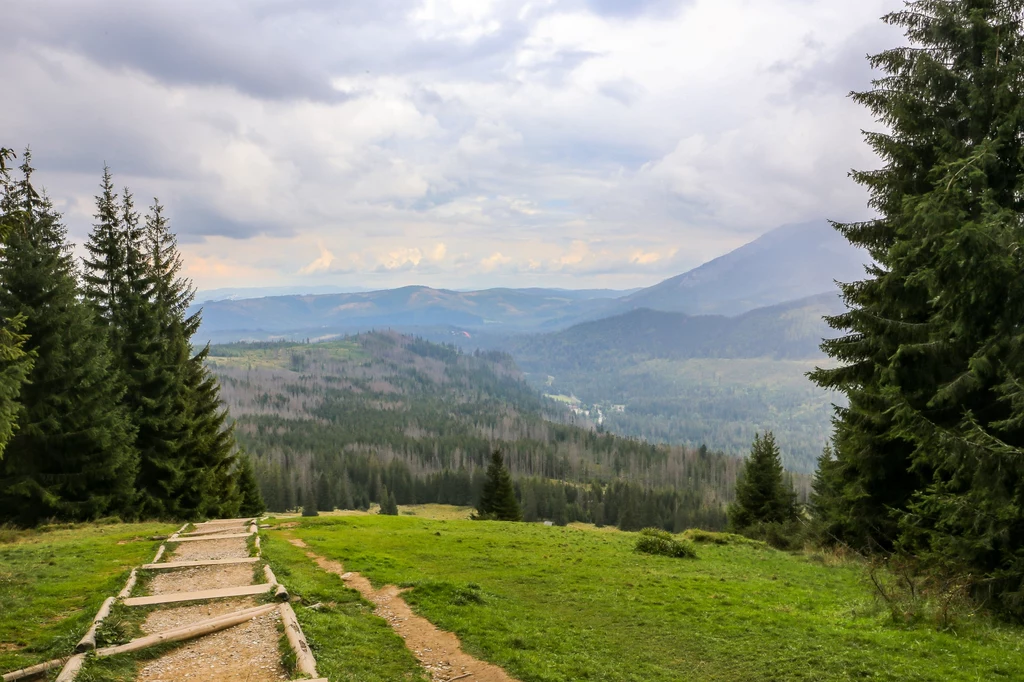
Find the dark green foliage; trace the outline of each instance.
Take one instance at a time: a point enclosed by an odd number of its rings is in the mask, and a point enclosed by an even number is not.
[[[106,325],[125,389],[123,400],[137,429],[136,446],[141,460],[136,481],[139,514],[145,517],[162,516],[193,518],[237,515],[242,500],[236,484],[235,442],[219,397],[219,385],[205,367],[206,349],[193,357],[189,340],[200,323],[199,315],[186,314],[194,293],[189,282],[180,277],[181,263],[174,238],[159,202],[155,200],[143,226],[127,189],[120,200],[114,195],[110,170],[105,170],[94,226],[88,246],[86,282],[88,297]]]
[[[316,496],[312,489],[308,489],[303,493],[302,516],[307,517],[314,517],[319,515]]]
[[[729,526],[740,533],[758,524],[784,524],[796,518],[796,495],[784,479],[780,454],[772,432],[768,432],[763,436],[756,436],[751,448],[751,452],[740,474],[736,487],[736,501],[728,508]]]
[[[33,356],[25,350],[25,344],[28,339],[22,332],[26,321],[21,315],[8,319],[0,320],[0,459],[16,427],[16,418],[20,407],[17,399],[22,385],[32,367]],[[14,230],[23,229],[27,218],[23,204],[25,199],[32,200],[37,196],[30,183],[25,182],[21,190],[26,193],[22,202],[6,201],[0,208],[0,249]],[[0,196],[6,196],[10,179],[7,162],[15,158],[14,151],[0,147]]]
[[[394,493],[388,491],[386,486],[382,486],[382,491],[381,498],[379,502],[380,505],[379,514],[386,515],[397,516],[399,513],[397,502]]]
[[[644,528],[640,532],[635,545],[634,552],[677,558],[697,558],[696,550],[691,542],[674,538],[670,533],[658,528]]]
[[[237,459],[237,471],[235,475],[236,487],[239,498],[239,509],[238,514],[243,517],[253,517],[262,514],[266,509],[256,478],[252,462],[247,454],[242,453]]]
[[[500,450],[493,451],[487,471],[486,478],[477,506],[479,518],[506,521],[522,521],[522,514],[512,484],[511,476],[504,464],[503,456]]]
[[[258,479],[269,510],[287,510],[300,506],[303,487],[312,481],[321,510],[330,507],[365,509],[380,499],[381,484],[403,505],[434,502],[474,507],[478,501],[491,451],[501,449],[526,521],[549,520],[559,523],[591,522],[634,530],[650,524],[678,532],[694,525],[715,530],[725,527],[724,503],[731,498],[737,461],[708,450],[653,445],[560,423],[558,414],[519,378],[510,356],[496,353],[458,353],[454,349],[392,334],[367,334],[338,341],[314,344],[260,343],[213,346],[209,360],[231,400],[231,412],[239,414],[237,436],[253,457]]]
[[[872,64],[883,72],[872,91],[854,95],[887,130],[866,135],[883,162],[881,170],[854,173],[854,178],[868,189],[879,219],[836,227],[853,243],[867,247],[876,263],[866,280],[841,287],[851,310],[828,321],[847,335],[823,346],[842,366],[812,375],[820,385],[846,392],[850,407],[837,411],[835,436],[836,464],[826,475],[829,487],[826,522],[840,539],[860,547],[898,548],[927,558],[927,564],[974,575],[977,595],[1008,611],[1024,616],[1024,398],[1020,380],[1024,343],[1019,320],[1024,319],[1024,224],[1019,218],[1024,209],[1024,100],[1020,86],[1024,63],[1024,3],[1019,0],[917,0],[885,20],[906,30],[909,45],[873,56]]]
[[[31,171],[26,157],[20,189],[8,189],[4,205],[24,205],[23,223],[9,235],[0,266],[0,316],[8,318],[24,315],[27,347],[36,354],[35,365],[20,393],[19,429],[9,443],[4,461],[0,465],[0,518],[29,525],[50,517],[77,520],[115,514],[132,515],[133,482],[138,460],[133,447],[134,431],[121,400],[123,388],[112,377],[115,370],[104,330],[97,325],[93,311],[83,303],[65,231],[52,207],[44,200],[29,202],[27,192]]]

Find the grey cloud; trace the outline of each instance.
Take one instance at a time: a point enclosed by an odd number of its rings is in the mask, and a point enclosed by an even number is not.
[[[603,84],[599,89],[602,94],[616,101],[625,106],[630,106],[643,94],[643,90],[638,84],[631,80],[627,79],[621,79]]]
[[[270,99],[303,98],[326,100],[338,99],[341,95],[332,89],[328,72],[314,65],[295,59],[294,42],[289,50],[280,32],[284,27],[259,21],[241,5],[222,3],[179,2],[175,3],[115,2],[80,0],[49,3],[50,12],[43,14],[38,3],[26,0],[9,0],[4,11],[9,35],[17,36],[16,43],[22,45],[41,44],[60,49],[70,49],[107,68],[124,68],[138,70],[163,83],[202,86],[227,86],[256,97]]]
[[[225,215],[215,208],[193,199],[172,199],[167,201],[167,213],[173,229],[182,243],[197,243],[209,236],[221,236],[236,239],[245,239],[260,235],[267,235],[285,237],[295,234],[293,227],[276,224],[265,220],[243,221]]]

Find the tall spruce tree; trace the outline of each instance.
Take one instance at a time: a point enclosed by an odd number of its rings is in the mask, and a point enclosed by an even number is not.
[[[17,415],[20,409],[18,398],[23,384],[32,368],[34,355],[24,349],[28,338],[23,332],[25,324],[25,316],[17,315],[11,318],[0,320],[0,460],[17,426]],[[24,211],[24,207],[15,203],[12,196],[12,201],[0,206],[0,250],[12,231],[25,229],[28,216]],[[13,151],[6,148],[0,148],[0,197],[7,196],[10,180],[8,162],[15,158]],[[23,189],[28,195],[20,202],[33,201],[38,195],[27,181]]]
[[[169,367],[174,367],[180,384],[176,394],[183,402],[178,413],[184,421],[184,432],[178,443],[178,453],[185,476],[179,506],[184,515],[221,516],[234,514],[237,506],[246,504],[246,496],[237,477],[246,471],[235,456],[236,444],[232,428],[228,425],[228,414],[220,399],[220,386],[205,364],[208,347],[193,355],[191,341],[201,322],[201,311],[189,313],[195,291],[190,281],[180,275],[182,264],[176,240],[158,200],[154,200],[146,220],[145,239],[153,291],[153,303],[163,339],[163,362]]]
[[[111,380],[115,368],[104,331],[97,325],[92,309],[83,303],[71,251],[58,215],[45,199],[33,198],[30,159],[27,153],[22,168],[24,178],[4,196],[5,211],[20,210],[19,224],[8,237],[0,267],[0,315],[9,319],[23,315],[29,347],[37,359],[20,396],[19,430],[14,434],[0,467],[0,518],[28,525],[52,517],[70,520],[84,520],[110,514],[133,516],[133,483],[137,465],[133,427],[122,403],[121,385]]]
[[[239,498],[239,515],[245,517],[259,516],[267,509],[258,485],[254,468],[250,458],[246,453],[241,453],[238,460],[236,479]]]
[[[865,247],[875,261],[866,280],[841,286],[850,311],[828,321],[847,334],[822,346],[842,366],[812,373],[818,384],[847,393],[849,406],[836,412],[836,463],[830,475],[831,523],[844,540],[861,546],[902,547],[980,577],[979,588],[1006,608],[1024,613],[1024,418],[1024,406],[1017,377],[1023,359],[1020,320],[1024,318],[1024,232],[1021,216],[1024,212],[1024,0],[916,0],[884,20],[905,30],[910,44],[872,57],[871,64],[884,72],[872,91],[854,94],[889,131],[869,133],[866,138],[883,161],[882,169],[852,174],[870,193],[877,220],[836,226],[854,244]]]
[[[522,521],[522,514],[515,493],[510,474],[505,466],[502,452],[496,448],[492,453],[485,481],[477,507],[479,518],[507,521]]]
[[[752,445],[750,455],[744,465],[736,484],[736,499],[727,511],[730,527],[741,532],[759,524],[780,524],[796,519],[796,495],[784,479],[780,453],[773,433],[769,430],[764,436],[756,435]]]

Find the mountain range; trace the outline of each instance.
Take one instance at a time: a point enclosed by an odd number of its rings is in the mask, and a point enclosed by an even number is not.
[[[805,374],[826,361],[818,346],[833,333],[822,318],[844,310],[834,281],[854,281],[863,277],[867,255],[849,245],[824,221],[781,227],[744,246],[688,272],[645,289],[628,292],[609,290],[511,289],[456,291],[418,286],[379,291],[226,299],[203,302],[203,324],[196,341],[231,342],[241,340],[319,340],[384,328],[458,346],[464,350],[498,350],[510,353],[536,390],[579,406],[580,418],[614,432],[651,441],[709,447],[735,454],[746,452],[755,434],[772,430],[779,441],[787,468],[809,473],[829,435],[832,404],[842,399],[810,383]],[[227,292],[240,297],[245,290]]]
[[[732,316],[834,290],[834,280],[847,281],[861,278],[867,255],[850,245],[824,221],[781,227],[742,247],[690,271],[647,288],[634,291],[496,288],[478,291],[458,291],[415,286],[380,291],[259,296],[261,290],[253,290],[254,297],[245,298],[245,289],[229,289],[204,292],[208,299],[196,305],[203,308],[203,323],[196,340],[221,342],[278,338],[318,338],[384,328],[416,333],[422,329],[454,327],[472,334],[502,335],[559,331],[577,324],[618,315],[640,308],[693,315],[714,314]]]

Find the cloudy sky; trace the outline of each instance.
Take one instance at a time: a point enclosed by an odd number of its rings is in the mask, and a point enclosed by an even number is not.
[[[178,232],[189,275],[200,288],[301,284],[388,287],[415,283],[458,288],[493,286],[631,287],[648,285],[702,263],[784,223],[865,217],[865,195],[846,176],[850,168],[876,165],[858,132],[875,124],[845,94],[867,86],[872,75],[863,57],[900,41],[878,18],[901,5],[898,0],[222,0],[211,1],[3,0],[0,10],[0,73],[4,74],[0,145],[32,148],[39,179],[66,217],[74,241],[84,241],[102,168],[109,163],[118,185],[129,185],[141,204],[158,195]]]

